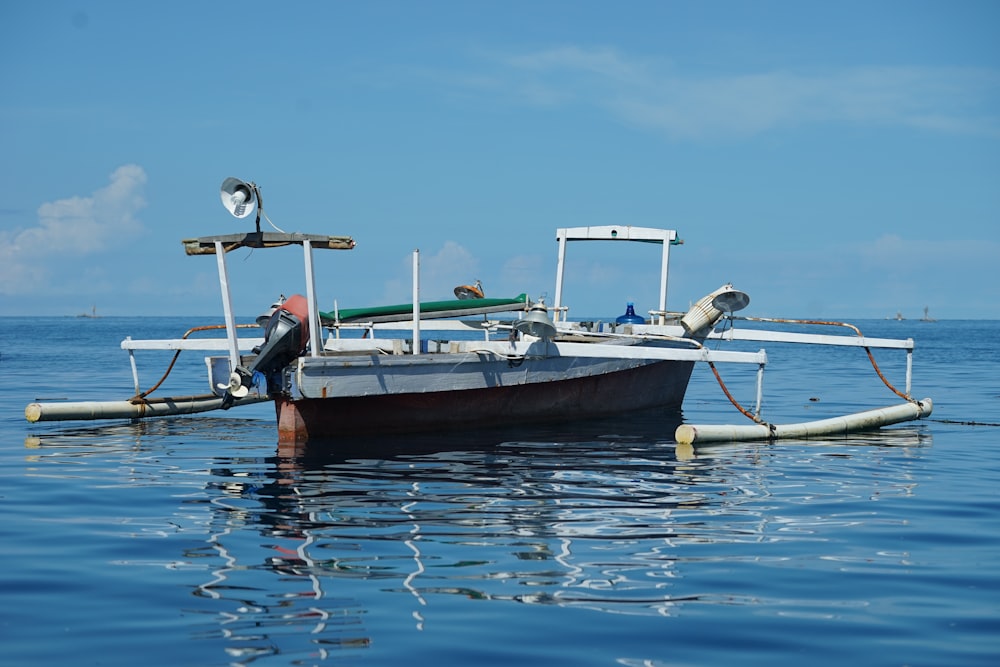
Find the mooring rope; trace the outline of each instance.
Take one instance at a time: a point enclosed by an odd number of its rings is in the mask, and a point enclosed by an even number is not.
[[[939,423],[960,425],[969,426],[1000,427],[1000,423],[990,422],[983,422],[967,420],[943,419],[927,419],[927,421],[931,421]]]

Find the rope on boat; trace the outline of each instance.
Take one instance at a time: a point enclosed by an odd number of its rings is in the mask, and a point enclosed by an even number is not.
[[[901,392],[888,381],[881,371],[877,364],[869,347],[867,346],[863,346],[869,358],[876,373],[886,386],[898,396],[909,402],[916,402],[912,397]]]
[[[729,391],[721,377],[713,361],[709,361],[707,362],[719,384],[724,393],[734,406],[743,414],[758,424],[764,424],[763,420],[757,415],[753,414],[742,406]]]
[[[180,354],[183,350],[178,349],[175,352],[171,361],[163,375],[151,388],[132,397],[127,401],[136,404],[147,404],[146,397],[160,387],[169,375],[173,368]],[[206,325],[191,328],[182,336],[182,340],[186,340],[192,333],[201,331],[225,329],[227,325]],[[258,324],[237,324],[235,328],[257,328]]]
[[[763,322],[829,326],[837,326],[849,328],[856,333],[858,337],[863,339],[864,336],[858,327],[850,323],[833,321],[788,319],[778,318],[767,318],[741,317],[742,320]],[[884,375],[879,367],[869,346],[863,346],[875,372],[882,381],[893,393],[907,401],[913,403],[917,402],[910,396],[900,391],[894,386],[889,381]]]
[[[999,427],[1000,427],[1000,423],[990,422],[984,422],[964,420],[944,419],[932,419],[927,421],[933,421],[939,423],[969,426]]]
[[[860,339],[865,337],[857,326],[845,322],[778,318],[742,317],[729,319],[737,319],[760,322],[771,323],[834,326],[839,326],[849,328],[855,332]],[[773,433],[775,425],[768,423],[742,406],[730,392],[713,362],[707,362],[721,388],[726,396],[738,411],[756,423],[768,427]],[[915,399],[897,389],[885,376],[879,367],[869,346],[865,345],[863,347],[873,368],[878,376],[887,387],[898,396],[913,404],[920,404]]]

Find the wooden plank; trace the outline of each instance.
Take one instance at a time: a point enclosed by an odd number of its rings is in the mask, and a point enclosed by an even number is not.
[[[278,247],[290,245],[300,245],[306,240],[310,241],[313,248],[322,249],[342,249],[347,250],[355,248],[355,241],[350,236],[335,236],[295,233],[259,232],[251,232],[243,234],[233,234],[209,236],[182,240],[187,255],[208,255],[215,254],[215,243],[218,241],[222,243],[226,252],[244,247],[255,248],[263,248]]]

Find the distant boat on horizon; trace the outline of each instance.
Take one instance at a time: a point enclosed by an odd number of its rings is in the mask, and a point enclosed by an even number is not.
[[[923,310],[923,317],[918,321],[927,322],[936,322],[937,320],[929,316],[929,307],[925,306]],[[903,316],[901,311],[897,311],[896,316],[889,316],[885,318],[888,320],[904,321],[907,319]]]
[[[82,318],[97,318],[102,317],[96,313],[96,305],[92,307],[91,313],[81,313],[76,316]]]

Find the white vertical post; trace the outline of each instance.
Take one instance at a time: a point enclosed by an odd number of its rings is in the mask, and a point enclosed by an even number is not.
[[[660,319],[659,324],[663,326],[666,322],[666,317],[665,313],[666,309],[669,263],[669,254],[672,234],[668,234],[663,240],[662,245],[661,280],[661,286],[659,302]]]
[[[760,363],[758,367],[756,393],[756,403],[754,415],[759,418],[761,413],[762,407],[763,386],[763,382],[765,363]],[[765,352],[761,349],[761,353]]]
[[[913,354],[912,339],[909,341],[911,345],[907,350],[906,365],[906,390],[905,392],[907,397],[911,397],[912,371],[912,360]]]
[[[419,275],[419,249],[415,249],[413,253],[413,333],[412,354],[420,354],[420,302]]]
[[[315,357],[319,356],[321,342],[320,337],[318,307],[316,300],[312,248],[310,239],[304,239],[303,244],[306,286],[307,295],[310,342],[310,356]]]
[[[129,347],[128,353],[133,377],[136,395],[137,397],[141,392],[141,390],[136,361],[135,362],[134,350]],[[131,340],[131,336],[127,336],[126,340]]]
[[[220,282],[228,344],[229,348],[230,372],[234,372],[240,364],[240,358],[236,333],[236,329],[231,300],[225,256],[225,251],[221,241],[216,240],[214,243]]]
[[[560,320],[562,300],[562,294],[567,237],[567,232],[564,228],[557,231],[559,235],[558,240],[559,245],[558,250],[558,259],[553,313],[554,313],[554,320],[557,324]]]

